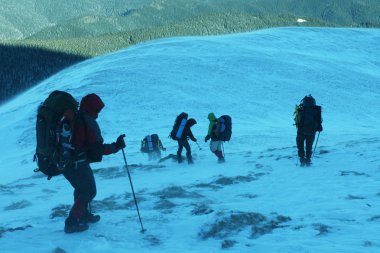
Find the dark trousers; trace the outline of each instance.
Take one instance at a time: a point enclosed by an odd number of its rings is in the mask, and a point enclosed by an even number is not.
[[[306,135],[302,131],[298,131],[297,134],[296,140],[298,151],[298,156],[299,156],[301,161],[305,161],[305,157],[306,159],[306,161],[310,161],[312,153],[313,144],[315,137],[315,133]],[[306,158],[305,155],[305,141],[306,143]]]
[[[86,212],[88,205],[96,195],[97,191],[96,189],[96,185],[92,169],[91,168],[88,163],[83,163],[77,168],[73,168],[66,170],[63,174],[70,183],[74,189],[74,204],[70,212],[70,216],[77,218],[79,218]]]
[[[179,162],[183,161],[181,156],[183,148],[187,149],[186,150],[186,156],[188,160],[188,161],[192,161],[191,148],[189,143],[187,139],[182,140],[183,139],[178,140],[178,146],[177,157]]]

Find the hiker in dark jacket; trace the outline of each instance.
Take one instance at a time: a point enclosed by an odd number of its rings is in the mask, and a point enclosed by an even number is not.
[[[214,113],[209,113],[208,118],[210,122],[209,125],[208,132],[205,138],[205,142],[206,142],[210,139],[211,139],[210,144],[210,149],[218,158],[218,162],[220,163],[224,163],[225,161],[222,150],[222,146],[223,142],[218,137],[219,133],[219,129],[218,120],[215,116]]]
[[[190,164],[194,163],[193,162],[191,151],[191,148],[189,144],[188,139],[190,139],[195,142],[197,142],[197,140],[194,136],[191,130],[191,127],[197,123],[195,119],[192,118],[187,121],[183,132],[181,136],[182,137],[178,139],[178,145],[177,158],[179,163],[182,163],[182,158],[181,154],[184,146],[186,150],[186,155],[188,163]]]
[[[323,130],[322,123],[321,110],[321,106],[317,106],[314,98],[310,95],[304,97],[301,101],[300,105],[296,106],[295,115],[295,124],[297,128],[297,135],[296,139],[298,154],[300,160],[301,166],[310,166],[311,162],[312,150],[316,132],[320,132]],[[306,154],[305,151],[305,142],[306,144]]]
[[[72,144],[75,150],[75,159],[70,167],[62,173],[74,188],[74,203],[71,209],[68,217],[65,221],[65,227],[64,232],[69,233],[80,232],[88,229],[88,223],[94,223],[100,220],[100,216],[92,214],[89,209],[89,204],[96,195],[96,185],[92,169],[91,170],[90,163],[101,161],[103,156],[115,153],[125,147],[123,136],[119,136],[115,142],[111,144],[104,144],[100,129],[96,120],[104,105],[100,97],[95,94],[89,94],[82,98],[80,105],[79,113],[75,122],[72,139]]]

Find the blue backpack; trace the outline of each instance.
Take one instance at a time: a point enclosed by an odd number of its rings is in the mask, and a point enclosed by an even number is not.
[[[188,116],[188,114],[184,112],[183,112],[179,115],[178,115],[173,126],[173,128],[169,136],[174,140],[178,140],[181,139],[183,132],[187,122]]]

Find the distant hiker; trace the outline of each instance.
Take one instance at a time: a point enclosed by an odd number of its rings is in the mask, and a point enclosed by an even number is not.
[[[218,162],[221,163],[225,162],[225,161],[222,150],[222,146],[223,142],[222,141],[218,139],[218,121],[214,114],[215,113],[209,113],[208,118],[210,122],[208,128],[208,132],[205,138],[205,142],[206,142],[210,139],[211,139],[210,144],[210,149],[218,158]]]
[[[178,145],[177,158],[179,163],[183,162],[182,161],[182,157],[181,154],[184,146],[186,150],[186,157],[189,164],[193,164],[193,160],[191,152],[191,148],[189,144],[188,139],[190,139],[195,142],[197,142],[197,140],[194,136],[191,130],[191,127],[196,124],[197,124],[196,120],[192,118],[190,118],[187,122],[186,124],[181,138],[178,139]]]
[[[296,140],[298,151],[298,155],[300,160],[301,166],[311,166],[312,148],[315,137],[316,131],[320,132],[323,130],[322,125],[321,106],[317,106],[314,98],[310,95],[304,97],[301,101],[300,105],[296,105],[294,116],[295,123],[297,130],[297,135]],[[304,145],[306,141],[306,157],[305,154],[305,150]]]
[[[65,225],[64,232],[69,233],[80,232],[88,229],[88,223],[94,223],[100,220],[100,216],[92,214],[89,209],[89,204],[96,195],[96,185],[92,169],[91,170],[90,163],[101,162],[103,155],[107,155],[115,153],[125,147],[123,136],[119,136],[115,142],[111,144],[104,144],[100,129],[96,120],[100,111],[104,108],[104,103],[98,95],[94,94],[89,94],[82,98],[78,114],[74,126],[72,140],[72,144],[75,150],[76,156],[70,167],[62,171],[65,178],[70,182],[74,189],[74,203],[71,209],[68,217],[65,221]]]
[[[210,149],[218,158],[218,162],[220,163],[224,163],[225,159],[222,150],[222,146],[224,141],[229,141],[231,137],[232,133],[232,121],[230,116],[226,115],[224,115],[217,119],[214,114],[215,113],[209,113],[208,118],[210,122],[208,128],[208,132],[205,138],[205,142],[207,142],[210,138],[211,140],[210,145]]]
[[[153,134],[151,135],[147,135],[141,142],[141,146],[140,151],[148,154],[149,160],[156,159],[160,159],[161,157],[161,150],[165,151],[166,149],[163,145],[158,135],[157,134]]]
[[[191,130],[191,127],[196,124],[197,124],[196,120],[192,118],[188,120],[188,114],[184,112],[183,112],[179,115],[178,115],[176,119],[172,130],[170,134],[171,138],[178,141],[178,146],[177,157],[178,163],[182,163],[182,156],[181,156],[183,148],[185,147],[186,151],[186,155],[188,163],[191,164],[193,163],[193,160],[191,152],[191,148],[189,144],[188,139],[190,139],[195,142],[197,142],[197,140],[194,136]]]

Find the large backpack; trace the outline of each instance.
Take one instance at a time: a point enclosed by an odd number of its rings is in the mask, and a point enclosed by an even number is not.
[[[224,115],[218,118],[218,139],[222,141],[230,141],[232,133],[232,120],[230,116],[228,115]]]
[[[295,119],[295,123],[297,128],[303,131],[304,134],[312,134],[316,132],[320,127],[322,123],[321,110],[322,112],[321,106],[317,106],[316,103],[315,99],[310,95],[305,97],[301,100],[301,104],[298,106],[296,106]]]
[[[36,136],[37,138],[36,153],[33,160],[37,160],[38,169],[34,171],[40,171],[46,175],[47,175],[49,180],[54,176],[61,174],[64,169],[69,165],[73,151],[71,144],[71,140],[73,121],[78,109],[78,103],[73,96],[66,92],[60,91],[53,91],[43,103],[39,107],[37,112],[36,129]]]
[[[181,139],[182,135],[183,135],[184,129],[186,125],[188,117],[188,114],[184,112],[183,112],[179,115],[178,115],[173,126],[172,131],[171,131],[169,136],[174,140],[178,140]]]
[[[153,135],[148,135],[143,138],[141,145],[141,152],[146,153],[150,153],[154,151],[154,150],[158,148],[159,138],[157,134],[151,134]]]

